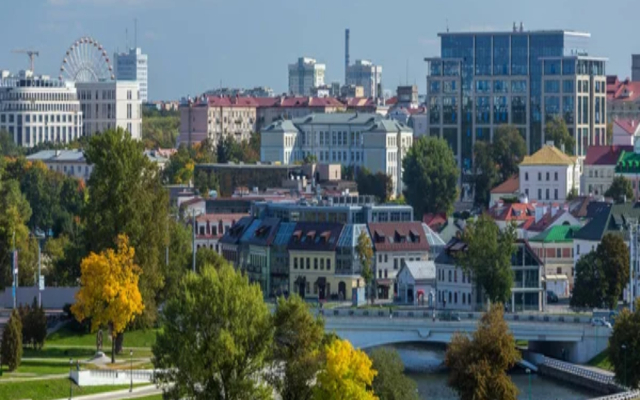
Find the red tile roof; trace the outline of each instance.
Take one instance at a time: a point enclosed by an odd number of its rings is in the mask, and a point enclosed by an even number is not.
[[[635,133],[638,129],[639,125],[639,121],[634,119],[614,119],[614,124],[621,128],[622,129],[628,134],[631,136],[635,134]]]
[[[208,105],[211,107],[254,107],[254,108],[258,107],[258,103],[255,98],[251,97],[222,96],[208,96]]]
[[[567,211],[560,209],[558,209],[553,217],[550,211],[543,215],[541,219],[537,222],[533,223],[525,229],[536,232],[542,232],[550,226],[563,215]],[[558,207],[555,203],[554,206]]]
[[[395,96],[390,98],[385,101],[385,105],[394,105],[398,102],[397,97],[398,96]]]
[[[376,106],[376,105],[375,101],[371,98],[361,97],[353,97],[355,98],[350,98],[345,101],[345,102],[348,107],[365,107]]]
[[[442,213],[433,214],[433,213],[423,214],[423,222],[430,228],[435,231],[439,231],[441,227],[445,225],[448,222],[446,214]]]
[[[615,165],[622,151],[633,151],[633,146],[615,146],[593,145],[588,147],[584,165]]]
[[[368,226],[372,239],[372,243],[375,251],[429,251],[429,245],[421,222],[398,222],[376,223],[369,223]]]
[[[281,98],[279,103],[277,104],[281,107],[344,107],[344,104],[334,98],[330,97],[287,97],[285,98]]]
[[[216,224],[220,221],[226,222],[230,222],[234,223],[244,217],[249,215],[244,213],[228,214],[220,213],[218,214],[210,214],[200,215],[196,217],[197,222],[215,222]]]
[[[526,221],[530,217],[534,217],[535,207],[531,204],[515,203],[511,203],[502,205],[500,204],[493,207],[489,210],[489,214],[496,220],[501,221]]]
[[[607,101],[633,101],[640,97],[640,82],[630,81],[628,77],[624,81],[620,81],[616,76],[607,76]]]
[[[519,175],[514,175],[502,183],[492,189],[490,193],[501,194],[508,194],[515,193],[519,188]]]

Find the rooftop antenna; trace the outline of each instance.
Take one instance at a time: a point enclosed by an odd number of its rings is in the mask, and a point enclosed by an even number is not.
[[[125,51],[128,51],[130,47],[129,44],[128,32],[128,28],[125,28]]]
[[[446,31],[448,34],[449,30],[448,17],[446,20]]]
[[[134,48],[137,48],[137,35],[138,31],[137,24],[137,18],[135,18],[134,21]]]

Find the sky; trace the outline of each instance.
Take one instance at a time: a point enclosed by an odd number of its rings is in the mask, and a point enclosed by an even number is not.
[[[526,30],[553,29],[570,29],[591,33],[590,55],[608,58],[607,73],[630,77],[631,53],[640,53],[640,43],[634,17],[640,14],[640,1],[635,0],[411,0],[53,0],[4,0],[0,18],[0,68],[15,71],[29,68],[27,55],[11,53],[16,48],[40,50],[35,66],[36,73],[57,77],[66,50],[78,37],[89,36],[97,40],[112,54],[126,49],[128,28],[129,45],[133,45],[135,18],[138,22],[137,44],[149,57],[149,97],[153,100],[176,100],[189,95],[194,96],[212,88],[270,86],[279,94],[287,90],[287,65],[302,56],[312,57],[327,65],[325,82],[344,81],[344,30],[349,27],[351,34],[351,59],[370,59],[383,67],[382,84],[393,91],[398,84],[417,84],[421,93],[425,93],[426,69],[424,57],[439,56],[440,44],[437,33],[445,31],[448,23],[450,31],[511,30],[514,21],[523,22]]]

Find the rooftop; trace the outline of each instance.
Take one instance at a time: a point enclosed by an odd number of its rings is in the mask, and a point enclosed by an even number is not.
[[[617,118],[613,120],[614,127],[616,126],[622,129],[626,133],[630,136],[634,135],[640,126],[639,121],[634,119]]]
[[[290,239],[288,247],[289,250],[331,251],[334,251],[337,245],[339,237],[343,229],[344,224],[336,223],[324,223],[302,222],[298,222]]]
[[[532,155],[523,157],[524,159],[519,166],[546,165],[564,165],[571,166],[575,164],[577,159],[576,157],[566,155],[560,150],[554,146],[548,145],[544,145],[542,148]]]
[[[633,151],[633,146],[617,146],[613,145],[609,146],[605,145],[592,145],[588,147],[584,165],[616,165],[621,153],[624,151],[628,152]]]
[[[558,226],[553,226],[541,233],[532,238],[529,239],[530,242],[556,243],[560,243],[573,242],[574,234],[583,228],[579,225],[560,225]]]
[[[625,102],[634,101],[640,97],[640,82],[636,82],[632,81],[628,78],[622,81],[619,80],[617,76],[607,76],[606,89],[607,97],[607,101]]]
[[[413,279],[417,281],[426,280],[436,280],[436,267],[434,261],[405,261],[401,269],[407,268],[409,272]]]
[[[372,241],[375,251],[429,251],[429,246],[424,229],[421,222],[388,222],[386,223],[369,223],[368,226]]]
[[[84,153],[80,150],[75,149],[71,150],[44,150],[30,155],[26,157],[27,160],[34,161],[38,160],[45,162],[68,162],[72,161],[81,162],[85,162]]]
[[[491,190],[491,194],[513,194],[519,190],[519,175],[514,175]]]

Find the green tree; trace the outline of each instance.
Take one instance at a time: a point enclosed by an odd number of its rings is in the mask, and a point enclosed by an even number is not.
[[[615,374],[615,378],[618,383],[628,386],[632,388],[637,388],[640,384],[640,343],[638,340],[638,332],[640,332],[640,301],[636,301],[635,311],[632,313],[627,308],[623,309],[616,319],[609,341],[608,355]],[[621,348],[625,345],[625,349]]]
[[[605,279],[607,280],[607,287],[604,300],[610,309],[615,309],[622,294],[624,289],[629,284],[629,250],[622,237],[619,235],[609,233],[604,235],[596,250],[596,257],[600,260],[603,267]]]
[[[373,364],[372,366],[377,372],[372,385],[374,393],[378,396],[380,400],[419,400],[416,382],[404,375],[404,365],[397,351],[390,348],[375,348],[369,355]]]
[[[381,172],[373,174],[367,169],[362,167],[357,170],[356,182],[359,194],[364,195],[372,195],[376,197],[376,201],[383,203],[387,201],[391,197],[393,190],[393,182],[391,176]]]
[[[573,307],[579,307],[598,308],[604,305],[608,290],[608,281],[605,276],[605,269],[594,250],[580,257],[575,266],[575,279],[572,297],[569,304]]]
[[[219,193],[220,192],[219,185],[216,175],[203,170],[197,170],[194,182],[194,186],[203,197],[209,197],[209,193],[212,189]]]
[[[487,215],[482,215],[475,221],[470,221],[462,235],[462,239],[467,245],[467,251],[460,252],[456,261],[466,272],[470,272],[475,283],[482,290],[489,301],[493,303],[503,303],[509,300],[513,281],[513,272],[511,266],[511,258],[516,249],[515,245],[516,235],[515,229],[512,225],[508,225],[501,231],[493,219]]]
[[[496,185],[498,178],[497,164],[494,160],[492,152],[492,148],[490,144],[484,141],[477,141],[474,147],[474,204],[487,207],[489,203],[492,188]]]
[[[2,335],[2,342],[0,345],[0,356],[2,365],[7,365],[10,372],[18,368],[21,362],[22,354],[22,325],[19,313],[17,309],[14,309],[11,314],[9,320],[3,330]]]
[[[163,287],[162,263],[164,263],[168,227],[162,216],[167,214],[168,206],[168,195],[160,180],[160,175],[156,167],[143,153],[143,145],[121,129],[116,129],[93,136],[85,152],[88,162],[95,167],[88,182],[89,198],[84,211],[84,220],[86,224],[85,239],[89,250],[97,253],[105,249],[114,247],[116,238],[121,234],[127,235],[131,246],[136,249],[135,262],[143,270],[143,278],[140,282],[140,288],[145,306],[145,311],[141,319],[136,319],[136,322],[149,327],[154,321],[157,308],[155,298]]]
[[[181,280],[187,272],[191,270],[192,254],[192,234],[191,230],[188,226],[172,217],[168,217],[167,223],[169,231],[168,240],[168,255],[165,247],[165,259],[162,264],[164,281],[164,285],[158,299],[159,303],[163,303],[177,294]]]
[[[247,278],[238,273],[227,263],[220,268],[206,267],[198,274],[188,273],[182,281],[177,295],[167,301],[162,317],[162,331],[157,334],[157,340],[152,350],[154,367],[161,372],[156,373],[157,383],[164,386],[168,398],[218,399],[225,400],[263,399],[270,398],[271,390],[258,382],[257,378],[263,373],[273,336],[270,312],[264,301],[259,285],[249,284]]]
[[[576,188],[574,187],[572,187],[566,197],[567,201],[571,201],[577,198],[578,196],[578,192]]]
[[[309,310],[307,303],[295,294],[286,299],[279,297],[273,319],[275,329],[272,353],[274,368],[269,380],[283,400],[310,400],[314,391],[312,383],[321,365],[321,347],[324,334],[324,323],[322,319],[314,317]]]
[[[205,247],[196,250],[196,272],[201,271],[204,267],[209,266],[219,269],[228,262],[220,255],[213,250]],[[192,268],[192,260],[190,257],[188,265],[190,271]]]
[[[458,196],[457,184],[460,173],[453,153],[445,140],[431,137],[422,136],[415,140],[402,162],[404,171],[402,177],[405,186],[404,193],[407,203],[413,206],[416,218],[421,219],[424,213],[447,213],[453,211],[453,205]]]
[[[17,157],[24,154],[24,149],[16,144],[13,138],[13,135],[5,130],[0,130],[0,155],[8,157]]]
[[[304,157],[303,162],[305,164],[314,164],[318,162],[318,159],[316,155],[314,154],[309,153]]]
[[[520,359],[520,355],[515,346],[515,341],[503,316],[503,304],[496,303],[484,314],[471,338],[465,334],[458,333],[454,335],[445,355],[445,365],[450,369],[449,378],[449,385],[458,392],[461,400],[488,399],[516,400],[518,392],[516,385],[512,381],[507,373]]]
[[[180,115],[178,111],[163,111],[143,109],[142,128],[142,139],[146,148],[171,148],[175,147],[179,133]]]
[[[634,193],[632,188],[631,181],[626,178],[622,176],[616,176],[613,180],[611,185],[608,190],[604,193],[605,197],[613,198],[616,203],[623,203],[627,201],[633,201],[634,197]]]
[[[38,302],[35,296],[31,305],[32,306],[20,307],[20,313],[22,325],[22,342],[24,346],[30,346],[34,349],[42,349],[47,333],[47,325],[46,316],[42,307],[38,305]]]
[[[361,230],[357,240],[356,251],[360,265],[360,273],[365,283],[371,303],[373,304],[375,296],[373,292],[373,284],[374,274],[372,266],[373,256],[373,250],[371,241],[368,234],[365,230]]]
[[[512,125],[503,124],[498,126],[494,134],[492,147],[494,160],[498,166],[500,177],[499,181],[503,181],[518,173],[518,166],[527,153],[526,143],[518,128]]]
[[[562,117],[557,116],[545,124],[545,138],[554,142],[554,145],[558,148],[562,150],[567,154],[572,155],[575,153],[575,139],[570,134],[566,124]]]

